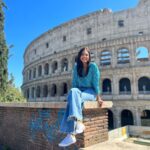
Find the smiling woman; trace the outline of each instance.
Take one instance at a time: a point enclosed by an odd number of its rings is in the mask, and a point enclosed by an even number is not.
[[[67,107],[60,128],[61,132],[67,133],[67,135],[59,144],[60,147],[65,147],[70,145],[76,142],[76,140],[75,135],[78,134],[82,133],[85,129],[85,127],[83,123],[82,122],[83,118],[82,111],[83,107],[83,103],[86,101],[93,101],[97,100],[101,106],[103,102],[101,99],[100,94],[100,88],[99,84],[100,80],[100,75],[99,70],[96,64],[91,62],[91,59],[90,52],[89,48],[86,47],[81,49],[78,53],[77,62],[74,67],[72,81],[72,87],[70,91],[69,92],[67,99]]]

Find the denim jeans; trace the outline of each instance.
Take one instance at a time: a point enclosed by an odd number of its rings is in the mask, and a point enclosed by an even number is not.
[[[62,120],[60,128],[60,131],[66,133],[72,133],[72,134],[74,133],[77,120],[82,120],[83,118],[82,112],[83,106],[84,101],[95,101],[96,99],[96,95],[93,89],[91,88],[72,88],[69,92],[67,99],[67,107]]]

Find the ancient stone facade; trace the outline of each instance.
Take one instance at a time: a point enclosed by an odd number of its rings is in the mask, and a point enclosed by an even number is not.
[[[113,108],[109,111],[110,125],[109,123],[110,128],[114,128],[128,124],[141,125],[144,119],[148,119],[150,116],[150,14],[150,0],[141,0],[135,8],[112,13],[114,12],[108,9],[100,10],[72,20],[48,31],[40,36],[29,44],[25,51],[24,56],[23,82],[22,89],[26,98],[30,101],[65,101],[68,92],[71,87],[72,73],[72,67],[74,66],[76,55],[81,47],[88,46],[91,50],[92,61],[95,61],[98,65],[101,72],[101,82],[102,98],[105,100],[112,100],[114,104]]]

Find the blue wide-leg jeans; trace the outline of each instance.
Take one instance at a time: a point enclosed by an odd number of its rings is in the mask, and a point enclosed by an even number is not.
[[[82,89],[76,88],[72,88],[69,92],[67,99],[67,105],[66,110],[61,123],[60,130],[61,132],[66,133],[70,133],[74,134],[75,132],[75,128],[77,120],[81,120],[82,122],[83,117],[82,113],[83,105],[84,101],[92,101],[96,100],[96,95],[93,89],[91,88]]]

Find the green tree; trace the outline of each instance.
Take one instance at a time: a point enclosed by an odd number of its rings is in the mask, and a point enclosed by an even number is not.
[[[2,96],[5,92],[7,87],[8,75],[7,63],[8,59],[8,49],[7,47],[5,38],[4,33],[4,16],[3,7],[6,7],[2,0],[0,0],[0,93]]]
[[[19,89],[16,88],[14,84],[14,78],[11,74],[11,78],[8,82],[8,69],[7,65],[8,61],[8,49],[5,38],[4,33],[4,15],[3,8],[6,7],[2,0],[0,0],[0,102],[24,102],[26,101]]]
[[[3,96],[0,92],[0,102],[26,102],[26,100],[23,96],[22,92],[17,88],[16,89],[14,82],[14,78],[12,74],[11,77],[11,78],[8,82],[7,87],[4,93],[3,92]]]

